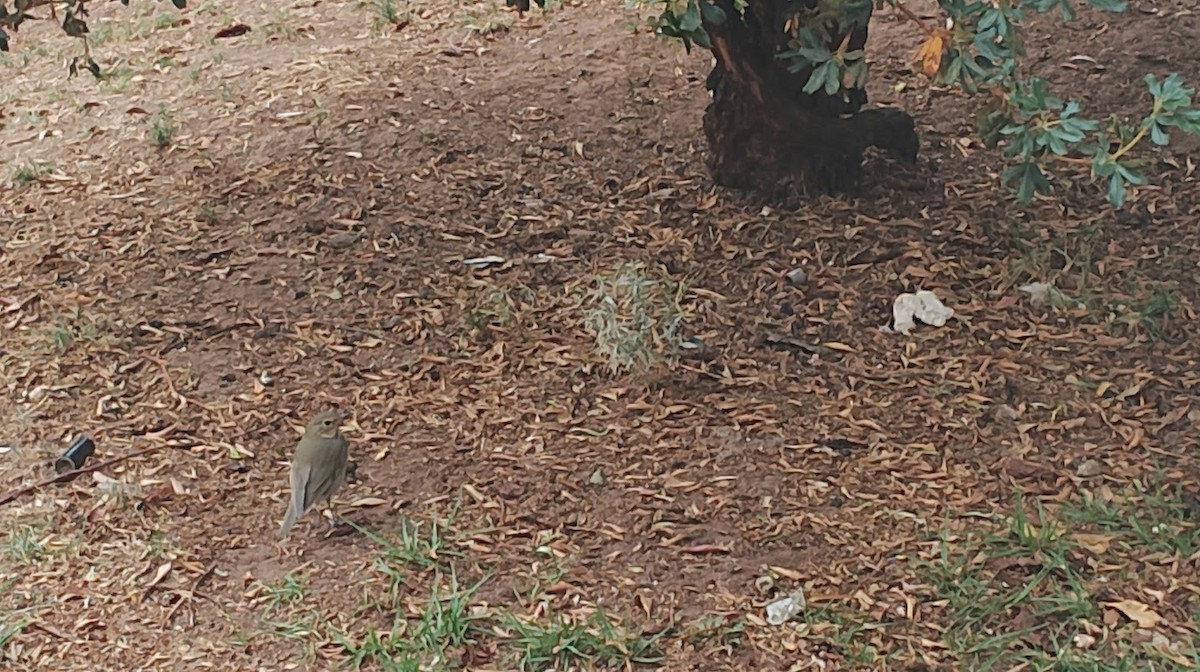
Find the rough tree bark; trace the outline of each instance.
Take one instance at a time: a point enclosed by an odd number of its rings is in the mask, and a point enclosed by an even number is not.
[[[864,150],[871,146],[883,148],[905,161],[915,162],[919,143],[912,117],[896,108],[861,109],[867,101],[866,91],[855,89],[844,100],[842,95],[807,94],[802,91],[812,72],[806,69],[792,74],[777,54],[787,49],[788,36],[782,28],[797,0],[751,0],[742,15],[734,9],[734,0],[714,0],[725,12],[727,20],[719,27],[705,23],[717,61],[706,83],[713,97],[704,115],[704,128],[709,146],[708,166],[715,182],[725,186],[771,192],[776,191],[836,192],[852,186],[860,174]],[[850,34],[847,51],[862,49],[868,37],[865,26]],[[807,7],[815,6],[818,0],[802,0]]]

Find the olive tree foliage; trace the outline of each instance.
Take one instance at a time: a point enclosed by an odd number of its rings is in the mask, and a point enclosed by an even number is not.
[[[1001,177],[1025,204],[1052,191],[1053,178],[1087,169],[1095,180],[1106,183],[1108,201],[1118,208],[1125,204],[1131,189],[1146,182],[1147,145],[1167,146],[1173,130],[1200,136],[1200,110],[1193,106],[1194,92],[1176,72],[1160,79],[1149,73],[1145,77],[1150,108],[1141,119],[1129,123],[1112,114],[1101,118],[1086,116],[1080,102],[1053,94],[1046,79],[1027,75],[1022,66],[1027,47],[1023,27],[1028,12],[1058,11],[1064,22],[1075,19],[1078,0],[937,0],[946,21],[939,23],[924,22],[905,6],[904,0],[783,0],[778,29],[789,35],[788,48],[776,54],[794,72],[809,72],[805,93],[848,96],[862,89],[871,72],[864,48],[848,49],[848,35],[867,26],[873,11],[887,6],[915,26],[915,34],[923,37],[914,54],[925,74],[938,84],[952,86],[982,99],[977,119],[979,134],[989,147],[1000,148],[1008,164]],[[659,34],[680,40],[688,51],[695,46],[712,49],[711,30],[740,19],[754,0],[626,0],[629,7],[648,6],[659,12],[653,23]],[[1097,10],[1118,13],[1128,10],[1127,0],[1085,0]],[[523,10],[529,9],[529,0],[505,0]]]
[[[91,55],[87,40],[89,29],[87,22],[88,11],[85,0],[10,0],[0,0],[0,52],[10,51],[10,33],[17,33],[24,22],[31,20],[51,19],[60,25],[67,36],[80,39],[82,43],[82,54],[71,59],[68,66],[70,75],[77,74],[81,65],[97,77],[101,77],[101,68]],[[176,8],[181,9],[186,6],[186,0],[169,0]],[[124,5],[128,6],[130,0],[118,0]]]

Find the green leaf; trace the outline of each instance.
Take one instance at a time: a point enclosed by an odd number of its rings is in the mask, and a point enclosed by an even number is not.
[[[1088,0],[1089,5],[1099,10],[1117,13],[1124,12],[1128,9],[1128,4],[1126,0]]]
[[[842,70],[838,63],[832,61],[826,64],[830,69],[830,73],[826,76],[825,89],[825,93],[831,97],[840,91],[842,87]]]
[[[961,80],[963,72],[963,60],[961,57],[953,56],[949,63],[944,69],[943,82],[947,84],[954,84]]]
[[[1115,207],[1121,207],[1125,204],[1127,196],[1124,179],[1118,172],[1110,178],[1107,193],[1107,200]]]
[[[995,31],[990,29],[994,29],[1003,17],[998,9],[991,9],[984,12],[976,25],[978,30],[977,37],[986,33],[991,33],[993,36]]]
[[[683,15],[679,17],[679,28],[681,32],[688,33],[693,33],[702,26],[700,9],[696,0],[692,0],[688,5]]]
[[[1116,168],[1117,174],[1121,175],[1124,180],[1133,185],[1141,185],[1145,184],[1145,177],[1138,171],[1126,164],[1117,163]]]
[[[828,62],[819,66],[812,71],[808,80],[801,91],[807,94],[812,94],[821,89],[824,85],[824,78],[828,69]]]
[[[1150,126],[1150,133],[1151,141],[1156,145],[1161,146],[1165,146],[1169,144],[1170,140],[1169,134],[1164,130],[1160,124],[1155,123]]]
[[[840,87],[840,83],[837,77],[837,70],[834,61],[828,61],[814,69],[809,79],[803,88],[804,93],[812,94],[823,88],[827,94],[836,93]],[[832,83],[832,92],[830,90]]]
[[[1002,175],[1002,180],[1009,185],[1017,182],[1018,196],[1022,203],[1027,204],[1031,202],[1035,193],[1048,193],[1050,184],[1041,169],[1034,162],[1026,161],[1006,169]]]
[[[840,32],[849,32],[857,28],[868,25],[874,8],[874,0],[842,0],[838,5],[838,11],[837,22]]]
[[[1050,133],[1045,136],[1047,139],[1045,144],[1055,155],[1063,156],[1067,154],[1067,144],[1056,134]]]
[[[802,47],[795,50],[794,52],[809,62],[809,64],[816,65],[831,60],[834,56],[828,49],[822,47],[820,48]]]
[[[1152,73],[1145,75],[1144,80],[1151,95],[1157,98],[1162,96],[1162,85]]]
[[[703,19],[710,24],[716,26],[721,26],[727,21],[727,15],[723,9],[710,0],[699,0],[701,4],[700,7]]]

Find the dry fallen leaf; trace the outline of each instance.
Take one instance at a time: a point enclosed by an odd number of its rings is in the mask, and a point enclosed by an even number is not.
[[[1152,628],[1158,625],[1162,621],[1161,617],[1146,604],[1132,600],[1123,600],[1119,601],[1102,603],[1106,606],[1119,611],[1142,628]]]
[[[172,567],[172,561],[167,561],[159,566],[156,571],[155,575],[152,580],[147,583],[147,588],[155,586],[164,580],[169,573]]]
[[[1075,533],[1070,536],[1077,544],[1089,551],[1096,554],[1103,554],[1109,550],[1111,543],[1114,539],[1112,535],[1107,535],[1080,533]]]

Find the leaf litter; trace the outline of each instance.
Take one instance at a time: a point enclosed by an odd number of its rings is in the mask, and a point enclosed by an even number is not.
[[[672,71],[703,79],[707,65],[638,37],[612,34],[610,6],[562,11],[577,33],[567,45],[536,18],[537,43],[506,32],[447,41],[451,15],[419,3],[404,33],[366,31],[359,9],[318,24],[316,48],[303,36],[308,8],[289,16],[295,32],[256,28],[279,20],[266,8],[239,8],[235,22],[216,4],[193,25],[132,39],[136,87],[65,87],[56,102],[37,81],[58,63],[37,63],[11,78],[24,103],[45,113],[1,130],[24,162],[47,162],[44,180],[3,194],[14,227],[0,233],[0,318],[5,328],[0,377],[12,408],[2,419],[0,475],[8,492],[49,476],[46,464],[81,430],[97,439],[97,461],[159,447],[97,472],[110,489],[85,479],[39,488],[0,509],[10,532],[3,552],[5,664],[15,669],[118,669],[225,661],[239,667],[342,666],[382,628],[408,628],[454,600],[428,588],[453,572],[460,588],[487,577],[469,599],[478,630],[447,657],[461,667],[510,670],[517,655],[536,661],[535,633],[577,638],[597,661],[623,648],[670,666],[741,669],[803,659],[825,669],[877,669],[881,662],[953,669],[969,662],[971,623],[1031,623],[1004,654],[1045,650],[1046,624],[1062,628],[1081,654],[1116,656],[1122,642],[1183,669],[1197,630],[1196,463],[1194,282],[1156,291],[1193,270],[1163,260],[1194,257],[1200,235],[1177,214],[1195,210],[1195,185],[1142,192],[1156,224],[1138,231],[1107,222],[1085,290],[1116,297],[1108,304],[997,308],[1015,285],[1050,282],[1077,297],[1083,280],[1054,265],[1006,264],[1028,248],[1008,234],[989,173],[948,159],[935,190],[881,181],[864,200],[814,199],[798,210],[711,188],[693,145],[706,96]],[[639,373],[608,372],[578,297],[624,261],[657,266],[684,290],[680,328],[708,353],[701,359],[656,358]],[[347,535],[280,548],[269,538],[286,499],[286,462],[305,414],[328,403],[345,407],[361,480],[343,495],[350,519],[381,536]],[[932,290],[965,319],[932,335],[917,329],[901,349],[876,327],[889,319],[889,296]],[[165,105],[185,130],[160,154],[124,111]],[[785,624],[768,626],[761,577],[804,588],[806,607]],[[1026,587],[1038,601],[1076,597],[1090,608],[1067,623],[1017,599],[1009,611],[971,612]],[[1092,224],[1048,205],[1035,213],[1043,228],[1075,245]],[[152,10],[95,8],[99,18],[150,20]],[[256,29],[215,45],[203,38],[240,21]],[[1080,574],[1084,595],[1046,577],[1045,568]],[[166,43],[181,45],[173,64],[148,67]],[[1029,521],[1015,514],[1016,497],[1038,502]],[[448,41],[461,45],[462,58],[435,57]],[[263,591],[290,596],[267,614]],[[520,63],[541,62],[541,80]]]

